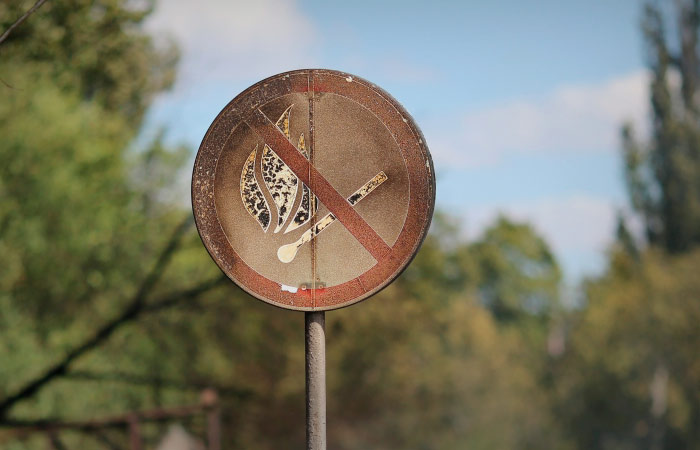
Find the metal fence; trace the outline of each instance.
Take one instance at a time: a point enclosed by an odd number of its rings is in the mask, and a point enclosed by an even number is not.
[[[129,450],[145,450],[143,429],[142,425],[152,423],[165,423],[180,420],[187,420],[198,417],[203,417],[205,422],[206,450],[221,450],[221,440],[220,411],[218,395],[216,391],[209,389],[202,391],[199,403],[185,406],[134,411],[118,415],[82,421],[45,420],[37,421],[5,420],[1,425],[6,431],[0,442],[18,439],[27,439],[37,434],[45,434],[48,450],[63,450],[68,448],[61,439],[61,434],[69,431],[85,433],[91,435],[104,444],[104,448],[113,449],[122,448],[107,437],[106,432],[110,430],[119,430],[127,435],[128,446]]]

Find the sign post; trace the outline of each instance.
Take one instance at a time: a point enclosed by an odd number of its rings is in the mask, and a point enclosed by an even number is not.
[[[420,130],[400,104],[378,86],[350,74],[330,70],[304,69],[275,75],[248,88],[228,104],[210,126],[199,149],[193,170],[192,201],[197,229],[208,252],[223,272],[245,291],[263,301],[282,308],[305,312],[307,420],[307,449],[326,449],[325,333],[325,311],[345,307],[368,298],[390,284],[412,260],[425,237],[431,221],[435,198],[435,180],[431,157]]]
[[[325,354],[325,312],[320,312],[305,312],[305,319],[306,376],[306,426],[307,450],[326,450],[326,377]]]

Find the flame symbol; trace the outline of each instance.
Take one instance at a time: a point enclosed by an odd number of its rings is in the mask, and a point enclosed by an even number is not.
[[[284,233],[288,233],[306,224],[317,211],[317,199],[306,185],[302,182],[301,199],[294,215],[291,214],[299,189],[299,179],[274,151],[266,144],[258,158],[258,146],[251,152],[244,164],[241,175],[240,188],[243,204],[250,215],[256,219],[264,232],[268,231],[271,221],[271,212],[269,204],[264,195],[256,173],[256,165],[261,169],[258,173],[262,176],[264,185],[271,197],[276,210],[277,223],[275,224],[274,233],[281,231],[284,227],[285,223],[289,222]],[[277,127],[290,139],[290,115],[293,105],[290,105],[280,117],[276,123]],[[299,138],[298,150],[308,159],[309,155],[305,147],[303,132]]]

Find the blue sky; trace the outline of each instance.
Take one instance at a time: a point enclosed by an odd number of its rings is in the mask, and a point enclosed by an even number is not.
[[[615,211],[625,206],[618,138],[619,125],[628,119],[644,131],[647,107],[643,49],[639,28],[642,5],[633,0],[445,2],[433,1],[340,2],[275,0],[194,2],[183,0],[161,1],[147,27],[171,35],[183,49],[179,81],[172,92],[160,96],[149,115],[150,129],[166,125],[169,139],[196,148],[213,118],[235,95],[253,83],[275,73],[303,67],[322,67],[351,72],[384,87],[408,109],[424,132],[435,161],[438,177],[438,207],[461,219],[466,238],[475,238],[500,212],[531,223],[547,238],[563,265],[569,282],[603,268],[603,252],[613,235]]]

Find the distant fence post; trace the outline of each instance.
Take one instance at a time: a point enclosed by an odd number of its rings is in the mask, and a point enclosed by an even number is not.
[[[207,416],[207,446],[208,450],[221,450],[220,419],[220,409],[218,396],[217,392],[212,389],[207,389],[202,392],[201,399],[201,403],[205,408]]]
[[[56,430],[50,428],[47,432],[47,448],[50,450],[65,450],[65,447],[59,439]]]
[[[143,450],[141,434],[139,419],[135,413],[129,416],[128,422],[130,450]]]

